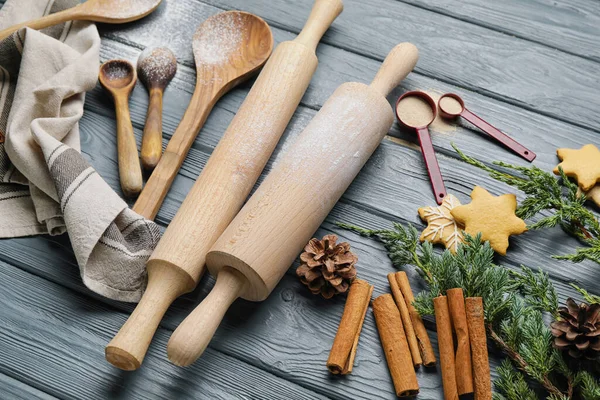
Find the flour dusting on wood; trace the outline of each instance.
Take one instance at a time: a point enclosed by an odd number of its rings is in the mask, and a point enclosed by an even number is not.
[[[196,32],[193,38],[194,57],[198,65],[214,65],[219,66],[230,60],[232,56],[238,55],[240,51],[239,47],[243,40],[244,34],[243,28],[244,26],[241,16],[237,13],[233,12],[225,12],[214,16],[206,20],[199,28]]]
[[[137,69],[140,80],[149,87],[157,86],[164,87],[170,82],[175,75],[177,70],[177,61],[175,56],[171,50],[165,47],[161,47],[157,48],[146,48],[140,55],[137,62]]]
[[[108,18],[123,19],[131,18],[148,13],[160,4],[161,0],[107,0],[103,1],[95,2],[94,6],[90,9],[95,14],[101,15]]]

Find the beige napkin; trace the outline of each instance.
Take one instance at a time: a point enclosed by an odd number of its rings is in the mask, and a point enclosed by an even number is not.
[[[79,153],[80,148],[79,121],[83,113],[85,93],[96,85],[99,63],[100,38],[94,23],[76,21],[48,28],[40,32],[25,28],[0,43],[0,143],[0,191],[0,238],[24,236],[47,233],[55,235],[67,232],[79,265],[84,283],[92,290],[111,299],[134,302],[139,300],[146,284],[145,263],[161,234],[158,226],[129,209],[126,204],[106,183]],[[0,30],[17,23],[75,6],[79,0],[8,0],[0,11]]]

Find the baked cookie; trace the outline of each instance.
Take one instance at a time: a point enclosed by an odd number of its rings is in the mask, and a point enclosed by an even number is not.
[[[419,208],[418,211],[420,218],[428,224],[421,234],[420,239],[421,242],[428,241],[435,244],[440,243],[453,253],[457,251],[458,245],[463,242],[463,234],[461,229],[451,214],[451,210],[462,204],[454,195],[448,194],[444,199],[440,206],[435,206]]]
[[[494,196],[482,187],[476,186],[471,194],[472,201],[468,204],[455,207],[450,213],[458,223],[464,225],[464,232],[474,236],[480,232],[483,241],[489,241],[491,246],[498,254],[505,255],[509,244],[508,237],[512,235],[517,235],[523,233],[527,230],[525,222],[514,214],[517,207],[516,196],[513,194],[507,194],[499,196]]]
[[[586,192],[583,192],[579,187],[578,191],[578,195],[585,194],[587,200],[592,201],[596,206],[600,207],[600,185],[596,185],[590,190]]]
[[[555,174],[559,174],[558,167],[562,167],[565,174],[569,177],[575,178],[580,188],[584,191],[589,191],[598,183],[600,183],[600,150],[592,144],[588,144],[579,149],[570,149],[562,148],[557,150],[557,156],[562,161],[554,170]]]

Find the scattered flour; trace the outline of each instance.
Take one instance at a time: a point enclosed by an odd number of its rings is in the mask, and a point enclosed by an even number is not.
[[[162,0],[99,0],[101,1],[93,0],[88,0],[88,2],[93,2],[93,5],[90,11],[91,11],[95,14],[101,15],[108,18],[123,19],[132,18],[137,16],[146,14],[158,6]]]
[[[172,79],[175,75],[177,70],[177,61],[175,56],[171,50],[165,47],[160,47],[158,48],[146,48],[140,55],[137,62],[137,69],[140,80],[148,87],[165,87]]]
[[[194,35],[193,42],[194,56],[197,64],[202,65],[220,65],[229,60],[231,56],[239,53],[239,47],[243,40],[244,35],[242,18],[240,14],[236,12],[225,12],[213,16],[206,20],[198,29]]]

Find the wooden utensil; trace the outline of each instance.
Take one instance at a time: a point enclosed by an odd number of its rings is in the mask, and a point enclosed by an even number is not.
[[[0,41],[4,39],[21,28],[28,27],[37,30],[69,21],[74,20],[85,20],[106,23],[117,24],[131,22],[142,18],[153,12],[160,4],[162,0],[88,0],[83,3],[71,8],[36,19],[17,24],[0,31]]]
[[[234,87],[249,78],[261,68],[270,56],[273,44],[273,38],[269,27],[261,18],[245,12],[229,11],[212,16],[200,25],[194,35],[192,43],[197,73],[195,89],[189,105],[179,125],[167,145],[166,149],[134,206],[133,210],[149,219],[154,219],[189,150],[218,99]]]
[[[141,161],[144,168],[150,171],[154,169],[160,159],[162,152],[162,117],[163,95],[164,90],[175,75],[177,70],[177,61],[175,56],[172,51],[165,47],[158,47],[160,48],[147,49],[140,54],[137,65],[138,76],[147,88],[149,93],[149,103],[142,140],[141,153]]]
[[[194,362],[207,346],[226,311],[234,300],[239,297],[253,301],[262,301],[268,296],[392,126],[394,115],[386,97],[414,67],[418,58],[418,50],[410,43],[401,43],[390,52],[370,86],[359,83],[345,83],[337,89],[277,164],[211,249],[207,256],[208,269],[217,279],[215,286],[201,304],[183,321],[170,338],[167,349],[169,359],[177,365],[186,366]]]
[[[117,127],[118,166],[121,186],[123,193],[126,197],[133,197],[140,193],[143,184],[142,175],[135,138],[131,121],[128,103],[130,95],[134,87],[137,80],[137,76],[135,68],[127,60],[110,60],[100,66],[99,80],[101,84],[113,97],[115,103]]]
[[[204,270],[206,253],[242,206],[264,167],[305,92],[318,63],[315,50],[319,40],[332,22],[342,10],[341,0],[317,0],[305,27],[296,39],[279,45],[257,79],[247,97],[218,144],[183,204],[163,236],[148,263],[148,286],[140,302],[127,322],[106,349],[107,360],[119,368],[131,370],[139,368],[154,333],[162,317],[173,300],[182,294],[193,290]],[[214,71],[220,71],[225,69],[214,65],[208,69],[197,82],[210,88],[219,83],[213,81]],[[198,61],[202,55],[213,61],[219,57],[209,47],[195,53]],[[263,40],[262,44],[253,42],[255,46],[268,54],[272,42]],[[180,153],[166,151],[154,173],[154,177],[163,161]],[[264,37],[259,24],[250,31],[251,37]]]

